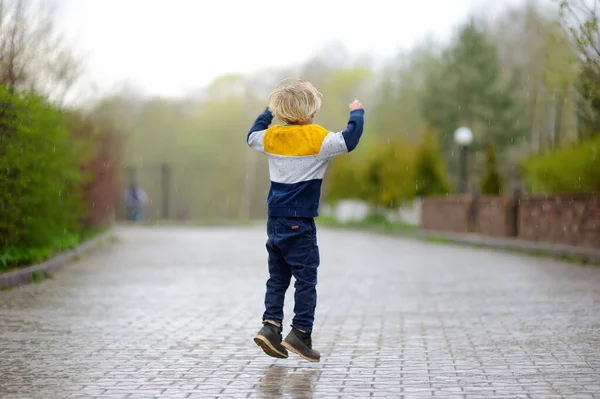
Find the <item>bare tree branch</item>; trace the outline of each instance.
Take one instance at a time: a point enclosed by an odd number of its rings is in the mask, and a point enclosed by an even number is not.
[[[30,0],[0,0],[0,84],[4,84],[17,90],[27,89],[36,91],[57,98],[60,103],[82,74],[82,63],[55,26],[55,14],[56,8],[53,0],[34,1]]]

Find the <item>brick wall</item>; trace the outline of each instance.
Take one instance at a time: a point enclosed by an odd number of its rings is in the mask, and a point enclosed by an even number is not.
[[[454,196],[450,197],[429,198],[424,200],[422,204],[421,219],[421,227],[425,229],[465,233],[469,231],[468,215],[469,205],[471,202],[471,197],[467,196]]]
[[[600,248],[600,194],[592,195],[578,195],[534,196],[521,199],[519,209],[519,236],[525,239],[539,241],[574,245],[593,248]]]
[[[421,227],[425,229],[465,233],[475,233],[489,236],[504,237],[516,236],[523,239],[593,248],[600,248],[600,193],[580,194],[545,196],[525,196],[518,199],[507,197],[484,197],[458,196],[438,198],[423,199]]]
[[[507,197],[489,197],[485,196],[474,200],[471,206],[474,206],[472,220],[473,226],[471,231],[479,234],[491,236],[511,236],[509,219],[510,215],[510,207],[512,203],[511,198]]]

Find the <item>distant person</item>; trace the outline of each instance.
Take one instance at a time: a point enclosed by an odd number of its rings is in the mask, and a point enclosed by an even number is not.
[[[313,123],[314,118],[321,106],[321,95],[311,83],[298,80],[291,84],[277,89],[271,93],[268,107],[255,121],[247,136],[247,144],[255,150],[268,155],[271,186],[268,199],[267,243],[269,278],[266,284],[265,311],[262,318],[263,327],[253,340],[267,355],[278,358],[288,358],[288,349],[311,362],[320,362],[320,353],[312,348],[312,333],[317,297],[317,271],[320,261],[314,219],[318,214],[321,185],[330,158],[355,150],[363,131],[364,117],[363,106],[356,100],[349,106],[350,112],[349,120],[345,130],[335,133]],[[284,298],[292,277],[295,276],[295,306],[291,332],[282,340]],[[274,116],[281,124],[269,127]]]
[[[143,220],[144,215],[143,210],[143,206],[148,202],[148,198],[145,192],[135,184],[133,182],[126,190],[124,199],[127,215],[128,220],[133,221],[139,221]]]

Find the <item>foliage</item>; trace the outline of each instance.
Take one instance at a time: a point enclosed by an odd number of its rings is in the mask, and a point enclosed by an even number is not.
[[[414,156],[414,149],[405,142],[398,140],[377,142],[361,154],[353,154],[340,157],[333,161],[327,180],[327,202],[334,203],[343,199],[357,199],[365,201],[377,209],[385,208],[394,209],[398,207],[402,201],[409,200],[415,197]]]
[[[232,219],[248,213],[251,217],[263,217],[269,184],[267,158],[248,149],[244,138],[256,115],[263,110],[273,86],[283,78],[296,76],[312,81],[323,94],[323,106],[314,121],[332,131],[343,131],[347,122],[347,104],[357,96],[366,106],[365,132],[356,152],[333,160],[323,187],[325,201],[333,202],[346,198],[364,199],[377,206],[389,206],[413,195],[440,195],[451,191],[444,168],[452,175],[457,172],[457,146],[453,141],[453,131],[463,123],[475,132],[475,141],[470,151],[476,164],[482,163],[488,142],[493,143],[499,174],[512,179],[514,168],[523,158],[568,142],[577,130],[576,106],[572,88],[579,78],[576,51],[562,27],[556,23],[557,9],[548,11],[529,2],[493,16],[493,22],[471,21],[459,26],[450,45],[426,40],[386,61],[385,69],[376,69],[349,56],[349,52],[338,44],[328,45],[304,63],[287,68],[273,68],[248,76],[229,74],[217,78],[207,87],[184,99],[146,98],[130,88],[112,98],[104,99],[94,110],[94,118],[109,119],[122,134],[125,165],[135,167],[136,178],[152,200],[147,210],[151,218],[160,217],[163,204],[168,201],[172,216],[193,219]],[[413,171],[401,174],[403,179],[386,177],[404,162],[384,152],[388,138],[391,143],[404,142],[415,163],[403,166]],[[422,143],[414,149],[428,125],[437,130],[439,150]],[[162,188],[162,165],[169,166],[168,192]],[[386,179],[401,182],[396,194]],[[474,170],[473,178],[482,177]]]
[[[70,233],[61,235],[54,238],[49,242],[43,245],[34,246],[22,244],[2,249],[0,249],[0,271],[15,267],[38,263],[46,260],[57,253],[70,250],[75,248],[84,241],[94,237],[106,231],[106,227],[102,228],[90,228],[77,233]]]
[[[581,67],[580,81],[578,87],[580,93],[585,102],[579,106],[579,115],[584,121],[582,135],[595,135],[600,131],[600,23],[597,10],[599,4],[598,0],[592,0],[593,6],[590,6],[587,0],[562,0],[561,5],[561,13],[565,28],[569,33],[580,57]]]
[[[0,270],[19,266],[32,264],[41,262],[49,258],[56,253],[75,248],[80,242],[80,235],[72,233],[64,235],[54,239],[45,245],[37,246],[32,246],[24,245],[8,247],[0,250]]]
[[[481,193],[485,195],[500,195],[502,192],[502,178],[498,169],[496,159],[495,149],[493,144],[489,143],[487,152],[486,157],[486,170],[484,175],[481,181]]]
[[[421,113],[421,107],[428,79],[437,70],[441,67],[438,45],[430,41],[426,41],[405,54],[400,54],[392,60],[382,74],[381,81],[376,94],[370,107],[369,118],[370,125],[374,134],[383,133],[380,138],[397,138],[413,142],[417,142],[421,130],[426,126]]]
[[[116,142],[114,133],[91,122],[78,111],[61,110],[63,100],[82,72],[80,61],[56,28],[53,10],[47,3],[30,0],[0,0],[0,106],[0,269],[39,261],[47,258],[56,252],[71,248],[85,238],[89,232],[106,223],[114,208],[114,193],[104,195],[116,186],[116,154],[113,148]]]
[[[333,160],[326,181],[326,198],[329,203],[335,204],[337,201],[345,199],[361,199],[363,196],[363,189],[361,179],[361,173],[360,169],[362,165],[355,152],[351,154],[339,157]]]
[[[120,143],[118,134],[114,127],[107,123],[94,123],[90,117],[78,112],[69,112],[68,117],[68,126],[72,140],[86,145],[80,147],[80,154],[83,159],[80,169],[83,179],[83,197],[85,209],[81,222],[82,228],[93,228],[110,224],[114,218],[115,205],[119,197],[118,188],[118,182],[121,154],[119,148]]]
[[[590,65],[582,65],[578,87],[581,96],[578,109],[578,116],[583,122],[580,127],[579,132],[580,137],[587,137],[595,135],[600,131],[600,96],[598,92],[600,89],[600,78]]]
[[[432,129],[428,129],[423,132],[421,141],[417,149],[415,159],[415,184],[416,190],[415,194],[420,197],[448,194],[450,191],[450,185],[446,177],[444,164],[440,156],[437,143],[437,136]]]
[[[83,73],[81,60],[57,29],[55,10],[48,1],[26,0],[0,0],[0,84],[20,90],[32,90],[49,95],[60,104]]]
[[[426,121],[442,133],[442,150],[449,158],[456,147],[453,141],[453,132],[462,125],[468,126],[475,134],[474,150],[480,150],[482,141],[492,141],[500,148],[504,149],[516,143],[523,134],[522,128],[519,124],[519,107],[513,94],[516,89],[515,84],[502,84],[500,77],[500,65],[494,45],[486,36],[482,29],[473,22],[471,22],[461,27],[454,42],[443,54],[443,66],[430,75],[422,105],[422,111]]]
[[[77,231],[82,209],[81,190],[82,178],[79,167],[81,160],[81,150],[71,138],[63,115],[42,98],[33,94],[13,93],[0,86],[0,122],[0,188],[0,248],[5,248],[24,243],[33,246],[44,245],[69,232]]]
[[[384,142],[379,143],[370,153],[362,170],[362,199],[376,208],[395,209],[399,207],[402,202],[414,198],[415,194],[414,159],[414,149],[409,145],[399,140],[395,140],[388,143]]]
[[[572,144],[544,154],[535,156],[527,160],[523,164],[524,173],[527,181],[531,186],[532,191],[544,193],[581,192],[600,191],[600,136],[596,136],[576,144]]]

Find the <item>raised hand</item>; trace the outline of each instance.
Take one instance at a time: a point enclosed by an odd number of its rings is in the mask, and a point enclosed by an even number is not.
[[[350,112],[351,111],[356,111],[354,110],[364,109],[362,104],[356,99],[355,100],[355,101],[349,105]]]

